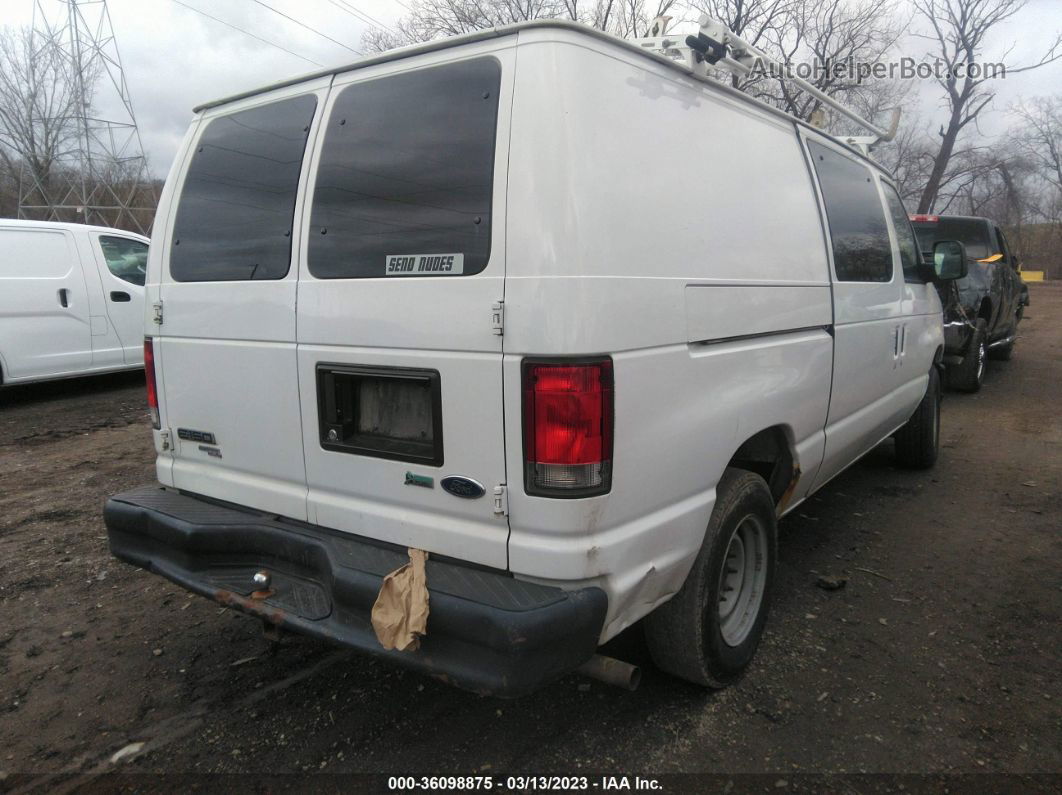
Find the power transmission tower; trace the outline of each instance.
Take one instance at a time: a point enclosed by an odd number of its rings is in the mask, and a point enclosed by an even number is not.
[[[123,228],[145,234],[149,233],[158,199],[148,168],[106,0],[34,0],[33,49],[56,56],[67,68],[63,70],[72,84],[69,90],[77,97],[62,117],[47,121],[68,135],[68,142],[58,153],[46,175],[23,164],[20,182],[19,217],[84,223]]]

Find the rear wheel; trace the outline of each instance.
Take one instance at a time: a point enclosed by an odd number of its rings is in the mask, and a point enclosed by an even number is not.
[[[977,319],[966,353],[961,363],[948,368],[948,380],[949,386],[960,391],[972,393],[977,392],[982,386],[987,359],[986,322],[982,319]]]
[[[774,576],[777,545],[775,504],[765,481],[758,474],[728,467],[718,485],[716,502],[700,551],[683,587],[672,599],[647,616],[646,635],[652,658],[659,668],[685,680],[708,687],[721,688],[738,679],[750,662],[762,635],[767,616]]]
[[[926,393],[915,412],[905,425],[895,435],[895,451],[897,460],[902,466],[915,469],[925,469],[933,466],[939,454],[939,438],[941,397],[940,380],[936,366],[931,369]]]

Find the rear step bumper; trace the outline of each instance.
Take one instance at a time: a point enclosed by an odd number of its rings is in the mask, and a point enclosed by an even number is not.
[[[116,495],[107,501],[104,513],[112,553],[120,559],[160,575],[189,590],[283,628],[348,646],[433,676],[467,690],[506,697],[520,696],[578,667],[595,653],[608,599],[598,587],[571,591],[519,581],[503,572],[437,559],[427,561],[427,581],[430,597],[429,629],[417,652],[386,651],[378,643],[369,618],[384,576],[409,561],[405,548],[156,487],[149,487]],[[257,592],[252,577],[263,568],[272,576],[268,595]]]

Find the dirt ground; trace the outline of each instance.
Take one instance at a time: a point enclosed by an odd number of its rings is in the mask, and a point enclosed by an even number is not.
[[[12,389],[0,394],[0,789],[93,787],[93,772],[204,773],[572,774],[763,773],[763,789],[799,788],[807,773],[1026,774],[1021,787],[1062,788],[1062,410],[1062,286],[1035,286],[1012,362],[992,362],[979,395],[948,394],[944,406],[941,460],[929,474],[896,469],[888,441],[782,522],[777,593],[766,636],[753,668],[737,686],[711,694],[669,678],[652,668],[638,626],[611,643],[608,652],[644,666],[643,686],[632,694],[572,675],[523,700],[505,701],[471,695],[316,641],[290,636],[277,646],[263,639],[260,624],[110,558],[100,511],[107,495],[154,480],[141,376],[104,377]],[[956,789],[1010,787],[1012,778],[987,776],[937,780]],[[831,592],[816,586],[818,575],[846,577],[847,587]],[[145,743],[139,753],[113,764],[110,756],[132,743]]]

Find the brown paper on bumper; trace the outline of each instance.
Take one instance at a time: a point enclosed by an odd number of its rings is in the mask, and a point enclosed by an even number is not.
[[[426,625],[429,612],[429,596],[426,584],[426,561],[429,554],[423,550],[408,548],[410,562],[385,576],[371,615],[372,624],[376,635],[383,648],[388,650],[415,651],[419,648],[420,637],[426,634]]]

